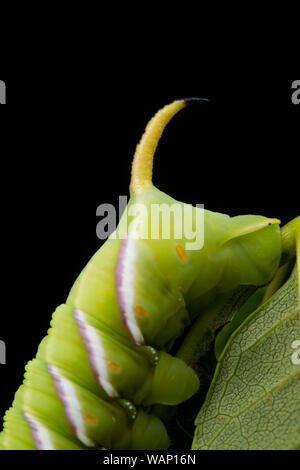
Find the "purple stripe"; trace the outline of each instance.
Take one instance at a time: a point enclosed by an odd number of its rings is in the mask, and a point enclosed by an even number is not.
[[[133,343],[137,344],[132,334],[128,324],[126,312],[126,305],[123,291],[122,291],[124,271],[124,264],[127,250],[128,246],[128,238],[124,238],[121,242],[121,246],[119,251],[118,256],[117,262],[115,270],[115,286],[117,295],[117,299],[119,308],[120,316],[123,324],[130,334],[131,339]]]
[[[97,368],[96,356],[91,344],[87,333],[87,329],[85,324],[80,318],[79,309],[74,309],[73,312],[73,316],[75,320],[78,327],[79,332],[82,339],[85,347],[88,353],[88,357],[90,366],[94,377],[98,384],[99,383],[102,388],[101,379],[99,372]]]
[[[24,413],[24,417],[28,424],[30,428],[33,439],[37,449],[40,450],[44,450],[42,441],[41,440],[39,437],[38,427],[37,426],[33,419],[30,418],[32,417],[26,416],[26,413]]]
[[[47,369],[53,380],[54,385],[60,399],[63,405],[64,411],[73,433],[78,438],[77,433],[76,424],[73,420],[72,416],[70,415],[68,401],[67,397],[64,392],[61,379],[55,372],[52,365],[48,364]]]

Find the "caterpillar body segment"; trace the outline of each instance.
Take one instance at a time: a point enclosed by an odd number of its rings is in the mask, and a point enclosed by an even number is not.
[[[89,391],[65,378],[62,371],[51,366],[51,378],[55,379],[51,382],[48,375],[38,367],[34,360],[26,375],[25,382],[16,395],[13,407],[7,412],[6,419],[8,423],[2,441],[4,448],[19,449],[59,450],[70,449],[88,449],[102,447],[114,449],[136,448],[137,437],[135,428],[139,422],[143,423],[146,439],[150,442],[150,446],[158,445],[158,449],[167,447],[169,442],[167,433],[161,421],[157,418],[146,413],[141,409],[137,411],[133,420],[124,408],[116,403],[101,399]],[[24,439],[27,435],[32,437],[27,439],[28,447],[24,445]],[[36,384],[40,380],[44,381],[42,385]],[[57,401],[57,393],[60,399]]]
[[[13,405],[5,415],[4,429],[0,436],[0,449],[166,449],[169,445],[169,438],[163,422],[156,416],[145,410],[153,404],[177,405],[191,397],[199,389],[199,381],[194,371],[181,360],[168,354],[174,342],[205,306],[219,294],[229,292],[240,285],[264,285],[272,279],[280,263],[281,253],[280,221],[260,216],[231,217],[179,202],[154,187],[152,183],[153,154],[165,126],[174,114],[191,101],[178,100],[159,111],[149,123],[135,153],[130,187],[131,197],[117,229],[92,258],[74,283],[65,304],[58,307],[53,315],[48,335],[42,340],[35,359],[27,364],[24,382],[16,393]],[[193,230],[197,240],[196,250],[190,235]],[[170,224],[159,224],[168,217]]]

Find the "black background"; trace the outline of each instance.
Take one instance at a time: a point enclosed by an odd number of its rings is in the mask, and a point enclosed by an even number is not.
[[[242,67],[239,53],[230,62],[223,50],[217,57],[208,36],[204,41],[199,33],[204,21],[202,17],[193,16],[169,20],[164,16],[149,19],[146,15],[129,15],[119,20],[102,19],[96,33],[82,36],[41,29],[24,32],[2,52],[0,78],[7,83],[7,106],[1,106],[2,146],[1,157],[2,193],[2,306],[0,336],[7,346],[7,365],[0,365],[0,417],[11,403],[14,393],[21,382],[26,362],[34,356],[40,341],[46,333],[52,313],[57,305],[63,303],[78,274],[101,243],[96,236],[96,207],[103,202],[118,206],[118,195],[128,195],[131,160],[137,143],[148,121],[159,108],[177,98],[198,96],[212,99],[210,105],[200,104],[181,111],[167,127],[156,152],[153,184],[177,199],[194,204],[201,203],[208,209],[234,215],[251,213],[280,218],[284,223],[299,214],[299,180],[296,160],[299,156],[300,108],[291,103],[291,85],[298,75],[283,80],[277,72],[262,70],[258,62],[247,69]]]

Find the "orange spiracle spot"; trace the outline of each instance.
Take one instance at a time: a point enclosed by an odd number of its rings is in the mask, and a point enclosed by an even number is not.
[[[107,363],[108,367],[117,372],[120,372],[122,369],[122,367],[118,364],[115,362],[111,360],[108,360]]]
[[[184,248],[180,245],[176,245],[176,252],[179,258],[184,262],[186,262],[188,260],[188,256]]]
[[[84,420],[89,423],[93,424],[97,424],[99,420],[95,417],[89,414],[85,414],[84,416]]]
[[[138,314],[140,316],[146,318],[149,316],[149,313],[144,307],[137,305],[135,306],[134,307],[134,312]]]

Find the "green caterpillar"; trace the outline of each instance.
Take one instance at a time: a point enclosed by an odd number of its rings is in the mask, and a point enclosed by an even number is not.
[[[65,303],[57,308],[51,320],[51,327],[39,346],[36,358],[27,364],[24,382],[16,393],[13,405],[5,414],[4,429],[0,437],[0,448],[7,449],[166,449],[169,445],[169,438],[163,422],[148,410],[153,404],[177,405],[193,396],[199,388],[199,381],[194,371],[181,360],[168,354],[176,338],[181,336],[188,325],[220,293],[230,292],[240,285],[264,285],[272,279],[280,263],[281,251],[280,220],[253,215],[232,217],[179,203],[153,186],[152,181],[153,155],[164,128],[175,114],[195,99],[176,101],[160,110],[149,123],[134,156],[130,188],[131,198],[117,229],[92,258],[76,280]],[[203,222],[204,246],[191,250],[191,237],[185,234],[178,238],[176,223],[182,214],[188,219],[184,222],[194,226],[199,216]],[[158,204],[179,210],[169,228],[169,236],[164,238],[164,231],[151,216],[151,209]]]

